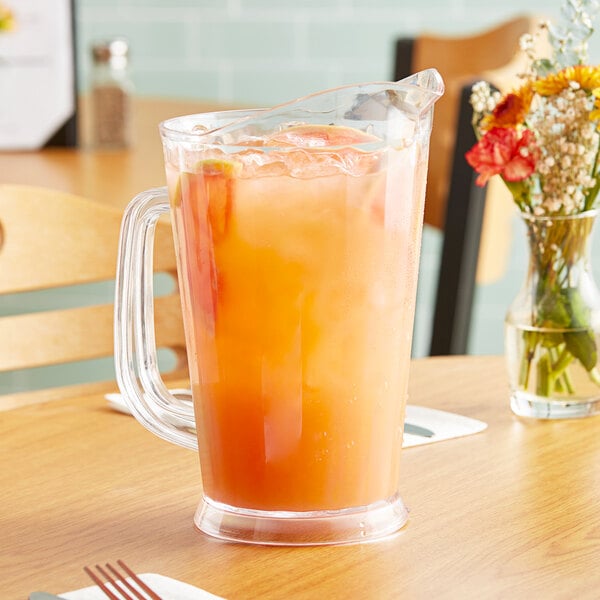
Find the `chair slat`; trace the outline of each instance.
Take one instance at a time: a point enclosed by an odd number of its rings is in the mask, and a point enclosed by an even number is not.
[[[120,210],[69,194],[49,189],[17,185],[0,185],[0,312],[3,295],[54,288],[115,279],[119,236],[122,214]],[[112,303],[70,308],[64,307],[38,312],[21,312],[15,315],[0,314],[0,372],[48,366],[112,356],[114,351],[113,336],[113,307]],[[156,346],[173,350],[177,357],[176,369],[180,375],[185,361],[185,338],[183,330],[179,294],[175,291],[155,299]],[[176,262],[170,223],[160,220],[156,227],[155,250],[155,270],[167,272],[175,278]]]

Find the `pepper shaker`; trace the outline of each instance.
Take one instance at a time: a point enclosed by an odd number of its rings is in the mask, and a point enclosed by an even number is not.
[[[130,79],[129,70],[129,47],[126,39],[119,38],[96,44],[92,47],[93,67],[91,100],[92,98],[92,133],[94,146],[100,148],[120,148],[130,146],[132,139],[131,106],[131,96],[133,92],[133,85]]]

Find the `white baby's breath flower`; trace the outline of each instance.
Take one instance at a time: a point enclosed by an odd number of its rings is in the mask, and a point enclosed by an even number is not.
[[[534,41],[533,35],[529,33],[524,33],[519,40],[519,44],[520,48],[523,52],[526,52],[533,47]]]

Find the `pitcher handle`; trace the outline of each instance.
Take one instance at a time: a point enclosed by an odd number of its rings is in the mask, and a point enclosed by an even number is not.
[[[145,191],[134,197],[125,210],[120,233],[115,294],[114,341],[116,380],[124,399],[135,418],[147,429],[163,439],[184,447],[197,450],[198,444],[195,429],[194,410],[191,396],[173,395],[164,384],[158,366],[154,326],[153,263],[154,234],[158,218],[170,210],[167,189],[163,187]]]

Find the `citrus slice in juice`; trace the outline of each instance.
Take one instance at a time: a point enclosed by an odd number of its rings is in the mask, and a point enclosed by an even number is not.
[[[207,159],[198,163],[197,168],[205,189],[205,197],[208,203],[207,211],[213,242],[217,242],[226,234],[231,214],[233,195],[233,181],[240,169],[240,165],[234,162],[217,159]]]
[[[311,148],[337,146],[345,146],[363,143],[378,141],[377,137],[360,130],[349,127],[336,125],[297,125],[289,127],[269,136],[266,141],[267,145],[275,145],[283,147],[289,146],[303,148]]]
[[[200,304],[210,326],[214,327],[217,311],[220,281],[214,258],[214,248],[227,234],[232,208],[234,189],[234,179],[239,171],[239,165],[233,162],[217,159],[210,159],[199,162],[196,166],[194,172],[181,172],[175,196],[175,205],[181,204],[187,249],[188,277],[191,289],[192,301]]]

